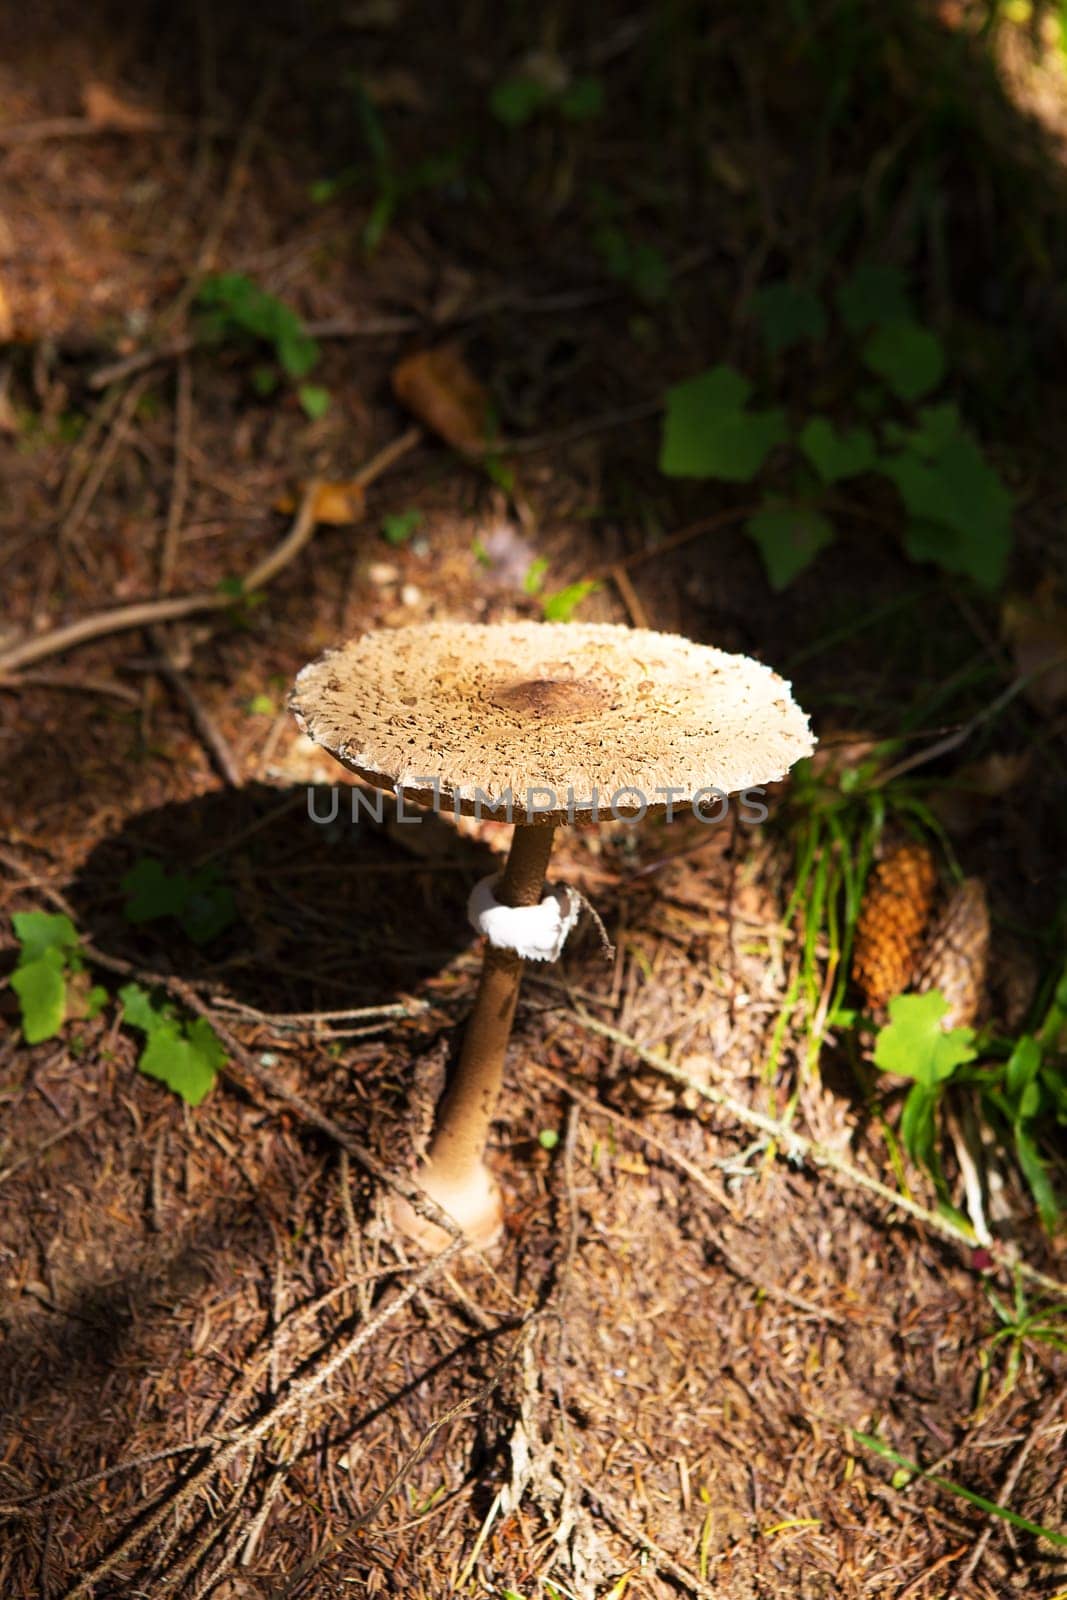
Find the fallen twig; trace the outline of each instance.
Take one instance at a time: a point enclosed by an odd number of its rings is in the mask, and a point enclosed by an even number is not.
[[[81,1600],[152,1536],[161,1525],[182,1509],[241,1453],[258,1444],[285,1416],[306,1406],[312,1397],[327,1385],[332,1377],[468,1245],[460,1236],[424,1265],[396,1296],[337,1349],[303,1376],[290,1382],[281,1396],[252,1423],[237,1431],[226,1445],[213,1451],[207,1462],[125,1535],[112,1550],[66,1592],[63,1600]]]
[[[58,1143],[83,1129],[99,1117],[102,1113],[98,1110],[89,1113],[77,1120],[66,1125],[41,1142],[32,1150],[28,1152],[0,1171],[0,1185],[24,1167],[31,1164],[39,1157]]]
[[[143,349],[99,368],[89,376],[88,387],[93,390],[103,389],[154,366],[178,360],[203,347],[208,341],[192,332],[162,345]],[[319,340],[393,337],[409,334],[421,326],[418,318],[398,317],[355,319],[336,318],[305,322],[304,331],[311,337]]]
[[[660,1154],[678,1168],[720,1208],[733,1211],[726,1198],[716,1190],[704,1172],[684,1155],[659,1138],[647,1128],[609,1107],[548,1068],[534,1062],[529,1065],[535,1075],[542,1077],[594,1114],[605,1118]],[[780,1300],[822,1321],[845,1326],[847,1319],[812,1302],[771,1281],[761,1279],[736,1258],[717,1231],[707,1230],[708,1240],[722,1257],[730,1272],[742,1282],[749,1283],[767,1297]]]
[[[164,632],[161,627],[152,627],[148,632],[159,658],[157,669],[170,685],[189,713],[190,720],[200,740],[224,781],[232,788],[239,788],[242,781],[241,773],[223,733],[196,693],[186,673],[177,665]]]
[[[827,1168],[839,1179],[863,1189],[923,1223],[927,1228],[956,1244],[973,1251],[976,1241],[962,1227],[894,1190],[850,1164],[832,1148],[801,1135],[781,1121],[756,1110],[720,1090],[700,1083],[670,1061],[642,1045],[639,1041],[577,1008],[565,1014],[568,1020],[634,1054],[648,1066],[728,1113],[733,1119],[768,1136],[788,1159],[801,1158],[817,1169]],[[1067,1286],[996,1245],[989,1249],[997,1266],[1006,1273],[1016,1274],[1060,1297],[1067,1296]]]
[[[1010,1500],[1029,1455],[1062,1404],[1064,1397],[1062,1389],[1057,1388],[1050,1401],[1043,1410],[1040,1417],[1023,1442],[1004,1479],[996,1499],[1000,1505],[1007,1505]],[[996,1522],[989,1519],[949,1593],[949,1600],[964,1592],[983,1558]]]
[[[64,652],[110,634],[231,608],[235,597],[212,590],[185,596],[144,601],[92,614],[32,639],[26,640],[0,655],[0,674],[7,674],[20,667]],[[242,593],[252,593],[267,586],[300,552],[315,532],[316,481],[307,484],[288,535],[241,580]],[[355,481],[365,487],[417,442],[422,432],[413,428],[384,448],[356,476]]]

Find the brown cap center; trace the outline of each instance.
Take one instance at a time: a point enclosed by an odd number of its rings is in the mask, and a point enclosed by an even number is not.
[[[572,679],[537,678],[510,682],[494,688],[490,697],[493,704],[522,718],[534,717],[545,720],[568,721],[595,715],[610,705],[610,697],[604,688],[589,682]]]

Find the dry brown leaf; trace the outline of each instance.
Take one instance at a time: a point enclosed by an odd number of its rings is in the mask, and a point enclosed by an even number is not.
[[[103,131],[130,133],[154,131],[165,125],[166,118],[157,111],[127,101],[103,82],[92,80],[85,85],[82,92],[83,109],[88,120],[94,127]]]
[[[1067,607],[1057,601],[1054,580],[1043,581],[1029,598],[1015,596],[1005,602],[1002,615],[1003,632],[1011,644],[1016,669],[1020,676],[1033,676],[1023,692],[1033,705],[1047,713],[1054,713],[1067,699]]]
[[[365,509],[365,492],[359,480],[319,483],[314,502],[314,516],[316,523],[331,526],[344,526],[354,524],[362,519]],[[297,485],[297,495],[285,494],[275,501],[273,509],[284,515],[292,515],[296,510],[304,491],[303,483]]]
[[[459,346],[450,342],[434,349],[418,352],[400,362],[392,372],[392,386],[397,398],[417,418],[457,450],[465,454],[479,453],[485,448],[488,395],[484,387],[467,366]]]

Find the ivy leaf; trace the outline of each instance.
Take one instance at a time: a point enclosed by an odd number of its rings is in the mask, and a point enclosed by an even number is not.
[[[753,479],[770,450],[786,438],[785,414],[780,410],[745,410],[752,385],[737,370],[723,364],[668,389],[659,466],[666,475],[743,482]]]
[[[913,315],[904,278],[898,269],[888,265],[869,263],[858,266],[838,290],[836,300],[839,313],[846,328],[854,336],[860,336],[873,326],[909,319]]]
[[[814,559],[820,550],[833,541],[835,534],[833,526],[824,515],[808,507],[767,505],[747,521],[746,530],[758,545],[770,584],[777,592],[785,589]]]
[[[776,355],[807,339],[819,341],[825,337],[827,329],[826,313],[818,296],[808,288],[782,280],[766,285],[754,295],[753,308],[760,323],[765,344],[772,355]]]
[[[165,1024],[171,1020],[169,1012],[156,1004],[148,991],[138,983],[133,982],[122,987],[118,992],[118,998],[123,1008],[123,1020],[131,1026],[148,1033]]]
[[[10,983],[20,1001],[23,1037],[28,1044],[35,1044],[54,1037],[62,1027],[66,1014],[66,989],[63,950],[60,946],[49,946],[31,961],[23,961],[11,976]]]
[[[877,462],[877,451],[873,435],[863,426],[839,431],[829,419],[818,416],[810,419],[799,436],[799,447],[825,483],[830,484],[845,478],[859,475],[872,469]]]
[[[53,914],[37,911],[15,912],[12,917],[12,926],[21,946],[19,966],[33,962],[50,950],[75,950],[78,944],[78,934],[70,918],[63,914]]]
[[[912,559],[934,561],[946,571],[965,574],[986,588],[994,588],[1001,582],[1011,546],[1012,497],[977,445],[968,435],[958,432],[932,460],[910,450],[884,461],[880,468],[896,486],[914,522],[905,536],[905,546]]]
[[[880,1030],[875,1045],[874,1062],[882,1070],[913,1079],[920,1086],[930,1090],[951,1076],[957,1067],[975,1059],[974,1030],[969,1027],[956,1028],[946,1033],[939,1024],[949,1009],[946,1000],[937,990],[921,995],[899,995],[889,1002],[889,1023]]]
[[[235,920],[236,912],[233,894],[229,888],[216,882],[212,873],[208,870],[196,874],[188,880],[186,901],[180,916],[181,926],[191,940],[198,945],[210,942]]]
[[[217,1076],[217,1068],[226,1058],[211,1028],[202,1019],[190,1026],[186,1037],[178,1023],[166,1022],[153,1028],[138,1063],[142,1072],[163,1082],[191,1106],[198,1106],[214,1086]]]
[[[920,408],[917,414],[917,426],[906,427],[893,422],[887,422],[883,430],[886,441],[929,460],[939,457],[955,439],[966,436],[957,405],[951,401]]]
[[[938,385],[944,376],[945,360],[943,348],[937,337],[914,321],[903,319],[878,325],[863,347],[863,359],[868,368],[885,381],[893,393],[901,400],[911,402],[920,398]]]
[[[127,898],[123,909],[124,919],[133,924],[140,924],[168,916],[180,916],[188,899],[188,878],[183,874],[170,875],[156,858],[142,857],[123,875],[119,886]]]

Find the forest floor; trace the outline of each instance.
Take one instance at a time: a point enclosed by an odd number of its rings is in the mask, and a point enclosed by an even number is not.
[[[1067,1529],[1065,1333],[997,1342],[995,1304],[1067,1305],[1067,1259],[1007,1168],[996,1259],[937,1216],[933,1184],[901,1161],[893,1131],[902,1097],[835,1035],[813,1066],[800,919],[786,920],[801,819],[783,784],[764,829],[679,823],[560,831],[552,876],[582,888],[615,950],[586,925],[559,967],[525,982],[491,1156],[508,1203],[505,1243],[425,1264],[391,1230],[381,1172],[412,1170],[478,974],[465,896],[507,845],[506,828],[309,820],[306,793],[351,781],[292,725],[285,700],[301,665],[356,631],[444,617],[488,621],[543,615],[526,573],[546,561],[545,592],[595,578],[580,617],[650,626],[759,656],[789,677],[827,747],[968,724],[1014,681],[994,606],[859,535],[776,594],[738,523],[746,488],[667,484],[655,468],[663,388],[745,343],[740,312],[762,274],[806,254],[848,196],[863,191],[898,119],[922,115],[914,60],[884,52],[897,100],[852,123],[808,213],[794,186],[810,85],[789,67],[787,21],[759,36],[740,5],[699,30],[700,82],[677,53],[665,68],[715,158],[705,209],[685,204],[693,149],[642,145],[635,112],[659,27],[644,13],[554,14],[535,43],[567,52],[606,83],[606,111],[594,125],[486,126],[486,95],[521,53],[521,26],[465,5],[451,38],[430,6],[264,6],[253,38],[247,9],[82,7],[48,0],[29,26],[0,20],[0,331],[8,343],[0,374],[0,655],[120,604],[233,589],[298,525],[302,536],[252,600],[123,629],[13,665],[0,680],[0,960],[15,965],[15,911],[69,914],[107,1002],[40,1045],[22,1042],[16,994],[0,991],[0,1593],[8,1600],[89,1596],[556,1596],[999,1600],[1067,1594],[1067,1550],[902,1467],[886,1450],[1045,1529]],[[982,108],[982,127],[1049,164],[1025,235],[1030,190],[992,172],[984,199],[950,132],[938,156],[955,255],[941,290],[967,330],[982,322],[957,282],[1016,296],[967,379],[1019,501],[1013,582],[1021,593],[1064,580],[1061,398],[1052,359],[1016,390],[1032,348],[1063,340],[1053,278],[1067,224],[1058,82],[1022,70],[1017,93]],[[1025,793],[987,795],[949,829],[965,872],[980,875],[1023,964],[1044,974],[1063,893],[1063,714],[1015,695],[981,752],[1032,757]],[[257,396],[247,351],[194,341],[197,287],[223,270],[253,279],[318,331],[325,410],[286,381]],[[449,338],[491,392],[505,443],[489,473],[418,428],[390,389],[398,360]],[[211,1023],[229,1058],[216,1088],[194,1109],[144,1073],[116,991],[134,978]],[[654,308],[634,296],[589,244],[599,193],[642,178],[662,183],[671,294]],[[175,917],[130,921],[121,880],[146,857],[197,880],[226,926],[198,943]],[[361,516],[299,524],[307,482],[349,485],[374,462]],[[894,9],[901,37],[936,38],[966,7]],[[911,236],[907,194],[867,235],[868,251]],[[367,176],[353,75],[375,108]],[[418,163],[456,145],[457,171],[431,182]],[[312,188],[356,162],[357,178],[324,201]],[[383,235],[370,252],[362,235],[377,200]]]

